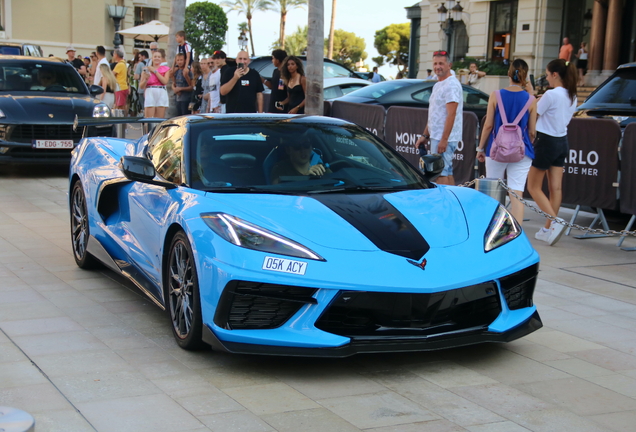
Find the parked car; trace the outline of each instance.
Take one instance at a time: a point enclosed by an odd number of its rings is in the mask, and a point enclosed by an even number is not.
[[[325,58],[323,68],[324,78],[343,77],[349,77],[353,78],[364,79],[360,74],[349,69],[345,66],[332,60]],[[260,56],[256,57],[252,57],[249,66],[252,69],[256,70],[263,78],[267,79],[271,78],[275,67],[271,61],[272,57],[270,56]],[[306,70],[306,56],[297,56],[302,62]]]
[[[623,129],[628,124],[636,121],[636,63],[630,63],[619,66],[611,76],[592,92],[582,105],[580,105],[573,116],[577,117],[614,118]]]
[[[390,106],[402,106],[424,108],[428,108],[433,86],[437,81],[413,79],[401,79],[381,82],[352,92],[340,98],[340,101],[370,104],[381,105],[388,109]],[[463,94],[463,107],[464,111],[474,112],[480,120],[485,116],[487,110],[489,95],[467,85],[462,84]]]
[[[36,57],[44,57],[43,53],[40,46],[34,44],[24,43],[0,42],[0,55],[20,55]]]
[[[364,79],[371,81],[373,77],[373,72],[355,72],[359,75]],[[386,81],[386,79],[383,75],[379,74],[380,80],[381,81]]]
[[[83,132],[81,128],[74,130],[73,125],[76,116],[110,117],[110,109],[95,96],[104,92],[100,86],[93,86],[89,89],[72,65],[53,58],[48,59],[23,56],[0,56],[0,163],[20,162],[39,163],[70,163],[71,151],[80,140]],[[105,124],[89,128],[86,136],[112,136],[113,128]]]
[[[363,79],[344,77],[334,78],[324,78],[323,89],[324,100],[331,100],[339,98],[356,90],[367,86],[373,83]]]
[[[166,309],[176,342],[183,349],[195,349],[207,344],[220,350],[238,353],[341,357],[363,352],[428,350],[486,342],[509,342],[543,326],[532,300],[540,258],[513,217],[500,203],[473,189],[436,185],[429,180],[442,171],[439,163],[423,175],[378,137],[351,123],[330,117],[253,114],[194,116],[171,118],[159,124],[152,133],[135,140],[88,138],[73,151],[69,187],[72,251],[79,268],[89,268],[101,264],[128,278],[158,306]],[[323,175],[309,175],[293,164],[323,164]]]

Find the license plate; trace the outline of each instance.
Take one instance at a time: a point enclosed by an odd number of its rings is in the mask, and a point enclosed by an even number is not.
[[[294,274],[299,275],[304,275],[306,271],[307,267],[307,263],[305,262],[279,258],[276,258],[267,256],[264,260],[262,268],[264,270],[274,271]]]
[[[33,148],[40,149],[74,149],[74,144],[73,140],[33,140],[32,143]]]

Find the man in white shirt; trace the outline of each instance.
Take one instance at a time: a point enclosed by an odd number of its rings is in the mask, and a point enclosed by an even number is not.
[[[105,57],[106,53],[104,46],[96,46],[96,54],[98,61],[95,72],[94,81],[93,83],[96,85],[101,85],[102,75],[100,68],[101,65],[104,64],[109,67],[110,67],[109,63]]]
[[[434,86],[429,101],[428,122],[422,135],[416,142],[415,147],[418,148],[430,139],[430,149],[432,154],[442,154],[446,166],[437,180],[437,184],[444,184],[455,185],[453,174],[453,155],[462,137],[463,97],[461,84],[451,73],[451,64],[447,51],[436,51],[433,55],[433,69],[439,81]]]

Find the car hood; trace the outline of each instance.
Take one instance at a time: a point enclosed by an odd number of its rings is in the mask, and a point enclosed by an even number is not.
[[[93,114],[93,108],[99,101],[89,96],[66,96],[0,95],[0,108],[6,116],[0,122],[12,124],[17,123],[42,124],[59,123],[73,124],[76,115],[79,117],[91,117]]]
[[[427,245],[424,249],[449,247],[464,242],[468,239],[468,228],[463,210],[456,196],[446,188],[439,187],[426,190],[405,191],[396,193],[318,194],[307,196],[277,195],[261,194],[256,195],[207,193],[210,197],[234,209],[227,212],[307,245],[306,240],[321,246],[342,250],[373,251],[384,248],[379,246],[388,237],[400,237],[408,247],[416,248],[422,246],[422,241],[418,244],[409,239],[421,237]],[[401,240],[387,242],[398,248]]]
[[[378,99],[363,97],[350,95],[346,95],[339,98],[337,98],[341,101],[346,102],[356,103],[369,104],[378,104]]]

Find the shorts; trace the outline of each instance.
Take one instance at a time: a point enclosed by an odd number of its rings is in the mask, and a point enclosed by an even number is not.
[[[129,93],[129,89],[125,89],[127,90],[123,90],[117,91],[115,93],[115,106],[120,107],[125,106],[127,102],[127,98]]]
[[[518,191],[524,191],[528,173],[532,164],[532,158],[525,156],[521,161],[513,163],[505,163],[499,162],[487,157],[485,162],[486,166],[486,177],[496,179],[503,179],[505,171],[507,178],[507,185],[512,189]]]
[[[165,88],[157,87],[151,87],[146,89],[144,93],[145,99],[145,107],[169,107],[169,100],[167,91]]]
[[[446,150],[443,154],[443,158],[445,166],[440,176],[448,176],[453,175],[453,156],[456,149],[458,145],[458,141],[449,141]],[[437,154],[437,146],[440,141],[432,138],[430,140],[430,146],[431,154]]]
[[[586,59],[582,59],[584,60],[579,59],[577,62],[577,68],[580,69],[584,69],[584,71],[587,67],[587,64],[588,60]]]
[[[535,157],[532,163],[532,166],[541,170],[547,170],[551,167],[564,167],[569,150],[567,136],[559,137],[555,137],[539,132],[534,142]]]

